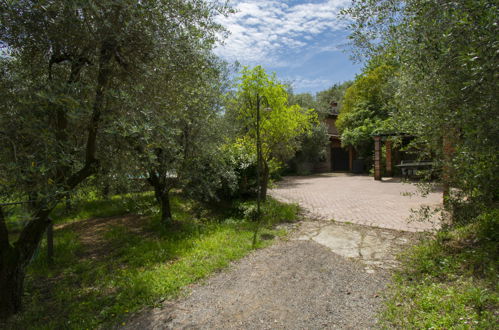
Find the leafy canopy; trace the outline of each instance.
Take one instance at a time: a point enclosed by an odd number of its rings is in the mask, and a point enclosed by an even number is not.
[[[395,70],[393,66],[385,65],[381,65],[369,70],[367,70],[361,75],[357,77],[353,84],[346,91],[343,100],[341,109],[336,123],[339,130],[342,135],[342,144],[356,147],[362,156],[366,156],[372,152],[372,134],[383,128],[391,112],[393,93],[390,87],[390,81],[394,74]]]
[[[313,109],[303,109],[298,105],[288,105],[288,95],[284,85],[278,82],[275,74],[269,76],[260,65],[253,68],[246,67],[242,70],[234,102],[238,118],[245,132],[239,138],[239,142],[252,146],[256,145],[257,100],[261,100],[260,116],[261,114],[260,131],[262,146],[262,155],[265,162],[272,160],[283,162],[291,158],[300,147],[299,137],[311,131],[312,123],[317,121],[317,116]]]

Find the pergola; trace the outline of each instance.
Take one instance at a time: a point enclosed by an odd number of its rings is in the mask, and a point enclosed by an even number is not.
[[[411,135],[404,133],[382,133],[373,135],[374,143],[374,180],[382,180],[382,154],[381,156],[383,142],[385,143],[386,155],[386,174],[389,178],[393,176],[393,172],[394,162],[399,162],[399,156],[398,152],[393,152],[392,142],[388,137],[411,137]]]

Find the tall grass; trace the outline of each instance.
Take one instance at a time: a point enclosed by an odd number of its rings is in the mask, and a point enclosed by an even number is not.
[[[132,226],[111,224],[101,234],[97,254],[88,254],[88,250],[96,247],[82,244],[81,237],[87,233],[75,226],[64,226],[55,231],[55,262],[53,266],[49,266],[42,248],[30,266],[26,283],[25,310],[4,326],[8,328],[45,329],[60,328],[79,329],[107,327],[125,322],[129,315],[147,306],[154,306],[163,300],[176,297],[185,286],[205,277],[217,270],[226,267],[230,262],[246,255],[255,248],[260,248],[271,244],[271,240],[259,240],[256,247],[252,246],[254,223],[245,215],[245,211],[254,207],[255,202],[239,202],[233,207],[217,211],[195,212],[196,204],[177,195],[172,195],[173,216],[178,221],[170,226],[165,226],[156,215],[137,218]],[[71,216],[66,214],[57,218],[59,222],[74,222],[79,218],[128,213],[127,203],[123,203],[123,198],[116,198],[108,201],[90,200]],[[265,225],[260,234],[271,237],[284,235],[285,231],[273,229],[274,223],[297,220],[297,206],[285,205],[270,199],[264,205]],[[153,198],[147,194],[143,198]]]
[[[472,223],[452,230],[439,232],[435,240],[425,242],[413,248],[403,258],[404,268],[396,275],[383,316],[386,327],[414,329],[495,329],[499,323],[499,287],[498,274],[499,248],[499,210],[496,209],[481,215]]]

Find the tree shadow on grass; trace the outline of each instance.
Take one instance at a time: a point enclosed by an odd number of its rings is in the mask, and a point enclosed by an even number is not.
[[[158,217],[143,217],[135,215],[116,216],[104,218],[93,218],[58,226],[55,231],[55,265],[49,266],[43,253],[39,254],[30,267],[26,288],[25,311],[9,324],[14,328],[36,327],[61,328],[93,328],[115,324],[141,308],[176,296],[183,287],[227,265],[233,260],[240,258],[252,250],[252,224],[242,219],[228,223],[217,221],[200,221],[192,217],[191,206],[174,195],[172,201],[174,217],[179,220],[173,225],[165,226]]]

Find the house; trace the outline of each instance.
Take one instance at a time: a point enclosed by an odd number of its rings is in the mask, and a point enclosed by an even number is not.
[[[341,137],[336,126],[336,121],[339,114],[338,102],[332,102],[329,112],[324,120],[326,125],[327,125],[329,138],[329,144],[326,150],[326,157],[321,161],[317,163],[314,170],[317,172],[352,172],[353,162],[355,156],[355,150],[351,147],[343,148],[341,145]]]

